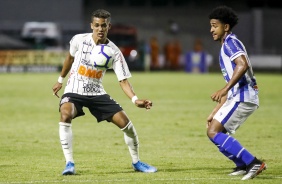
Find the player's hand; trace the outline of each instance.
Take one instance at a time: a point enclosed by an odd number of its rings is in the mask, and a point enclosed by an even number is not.
[[[212,94],[211,97],[212,100],[220,103],[222,98],[227,95],[228,91],[223,88],[223,89],[220,90]]]
[[[135,101],[135,105],[140,108],[146,108],[147,110],[151,109],[152,105],[153,105],[151,101],[149,100],[139,100],[139,99]]]
[[[57,96],[59,98],[61,97],[57,94],[60,89],[62,88],[62,83],[57,82],[53,87],[52,89],[53,91],[53,95]]]

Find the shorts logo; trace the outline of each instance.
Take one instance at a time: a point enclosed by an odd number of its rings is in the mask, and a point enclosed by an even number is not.
[[[61,100],[60,105],[61,105],[65,103],[69,102],[69,97],[65,97]]]

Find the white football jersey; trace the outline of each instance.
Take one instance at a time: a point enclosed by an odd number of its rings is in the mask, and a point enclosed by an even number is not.
[[[234,60],[241,55],[243,55],[246,57],[249,67],[247,71],[243,76],[237,83],[229,92],[228,95],[228,99],[232,99],[238,102],[248,102],[253,103],[259,105],[258,90],[256,79],[253,73],[252,67],[245,48],[242,42],[233,34],[229,34],[226,38],[221,48],[219,61],[220,63],[220,67],[224,78],[226,82],[229,82],[233,75],[234,70],[236,66]]]
[[[91,96],[102,95],[106,93],[102,84],[102,80],[107,70],[102,70],[94,67],[90,62],[89,57],[92,50],[96,45],[92,37],[92,33],[87,33],[85,34],[78,34],[73,37],[70,42],[70,50],[69,48],[70,55],[74,57],[74,61],[72,65],[67,83],[65,88],[64,93],[74,93],[82,95]],[[120,50],[114,43],[109,40],[108,46],[110,46],[114,51],[114,58],[112,67],[119,81],[132,77],[124,57]]]

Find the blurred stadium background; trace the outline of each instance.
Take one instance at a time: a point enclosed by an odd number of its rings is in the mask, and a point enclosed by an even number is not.
[[[219,5],[226,5],[231,7],[239,14],[239,23],[234,31],[244,43],[250,56],[253,67],[257,70],[271,72],[282,72],[282,61],[281,57],[282,51],[282,37],[278,35],[282,32],[282,9],[279,1],[269,0],[186,0],[82,0],[0,0],[0,72],[51,72],[58,71],[62,64],[65,54],[68,50],[68,42],[74,34],[87,32],[91,32],[90,25],[90,17],[93,10],[103,8],[111,12],[113,28],[111,33],[111,37],[125,54],[131,70],[150,70],[150,54],[152,49],[150,45],[151,38],[157,38],[159,51],[158,55],[160,66],[159,70],[165,69],[165,55],[164,47],[167,42],[178,40],[181,46],[178,71],[184,71],[186,53],[193,50],[194,39],[200,39],[203,44],[204,50],[210,57],[209,71],[214,71],[218,66],[217,59],[220,45],[212,40],[208,16],[213,8]]]

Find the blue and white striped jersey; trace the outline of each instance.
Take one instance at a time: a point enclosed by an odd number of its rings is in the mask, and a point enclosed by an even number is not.
[[[259,105],[258,90],[256,79],[253,73],[252,67],[245,48],[242,42],[233,34],[229,34],[225,39],[224,43],[223,43],[221,48],[219,61],[220,63],[220,67],[224,78],[227,83],[229,82],[233,75],[234,70],[236,66],[234,60],[241,55],[245,56],[249,66],[249,68],[242,78],[238,81],[238,82],[228,93],[228,99],[232,99],[239,102],[248,102],[253,103]]]

